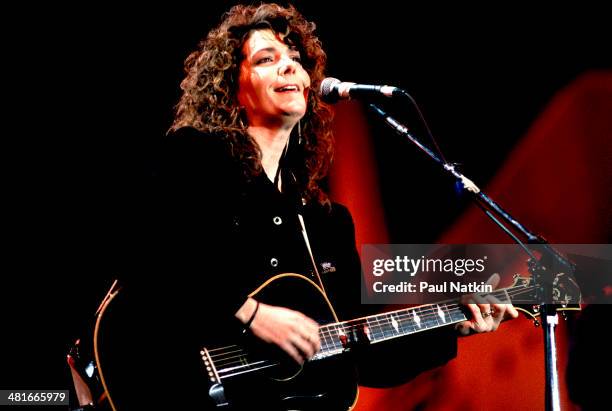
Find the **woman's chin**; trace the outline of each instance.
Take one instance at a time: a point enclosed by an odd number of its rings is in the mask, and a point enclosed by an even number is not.
[[[291,104],[283,107],[282,110],[285,116],[297,118],[298,120],[300,119],[304,116],[306,112],[306,108],[304,105],[298,104]]]

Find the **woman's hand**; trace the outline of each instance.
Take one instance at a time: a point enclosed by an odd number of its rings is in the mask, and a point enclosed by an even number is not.
[[[259,303],[259,307],[250,326],[250,331],[257,337],[266,342],[275,344],[287,353],[297,362],[301,364],[307,359],[311,358],[320,348],[319,325],[315,321],[301,313],[287,308]],[[237,318],[246,324],[255,311],[258,302],[250,297],[236,314]]]
[[[467,300],[472,302],[465,304],[472,313],[472,319],[459,323],[456,327],[460,334],[464,336],[471,334],[472,332],[479,333],[489,332],[497,330],[501,322],[508,318],[518,318],[518,312],[512,304],[506,303],[501,303],[498,299],[491,295],[481,296],[474,294]],[[495,274],[488,279],[487,283],[496,288],[499,283],[500,279],[499,275]]]

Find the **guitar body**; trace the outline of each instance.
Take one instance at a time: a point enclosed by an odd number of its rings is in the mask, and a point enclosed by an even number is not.
[[[177,409],[179,404],[195,406],[189,409],[222,409],[311,410],[315,409],[348,410],[354,406],[358,392],[356,371],[348,353],[342,354],[307,362],[301,367],[276,347],[264,343],[252,336],[239,333],[206,338],[198,343],[180,333],[166,332],[157,328],[154,317],[140,322],[129,310],[131,302],[120,292],[108,301],[99,318],[95,342],[98,366],[107,393],[115,410],[143,409],[143,404],[167,405]],[[282,274],[272,278],[251,293],[252,297],[263,303],[286,307],[303,313],[321,324],[337,322],[333,308],[319,287],[307,278],[297,274]],[[157,310],[151,309],[149,315],[160,316]]]

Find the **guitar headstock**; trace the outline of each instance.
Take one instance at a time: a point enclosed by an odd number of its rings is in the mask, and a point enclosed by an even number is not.
[[[555,275],[552,284],[552,303],[555,307],[556,311],[561,313],[565,319],[568,311],[581,311],[580,307],[581,295],[579,287],[573,277],[564,273],[559,273]],[[514,295],[512,299],[513,303],[519,311],[523,312],[525,316],[533,320],[536,327],[540,325],[539,317],[541,316],[541,304],[536,304],[536,286],[532,277],[526,277],[515,274],[513,277],[513,286],[509,289],[513,290]],[[524,305],[521,301],[525,301]]]

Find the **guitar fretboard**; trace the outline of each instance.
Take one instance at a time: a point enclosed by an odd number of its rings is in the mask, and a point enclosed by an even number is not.
[[[459,305],[455,303],[443,303],[439,304],[417,307],[379,314],[345,322],[329,324],[320,327],[321,350],[312,359],[318,359],[341,353],[345,349],[347,344],[354,342],[360,343],[365,339],[371,343],[375,343],[416,333],[460,322],[467,320],[466,316]]]

